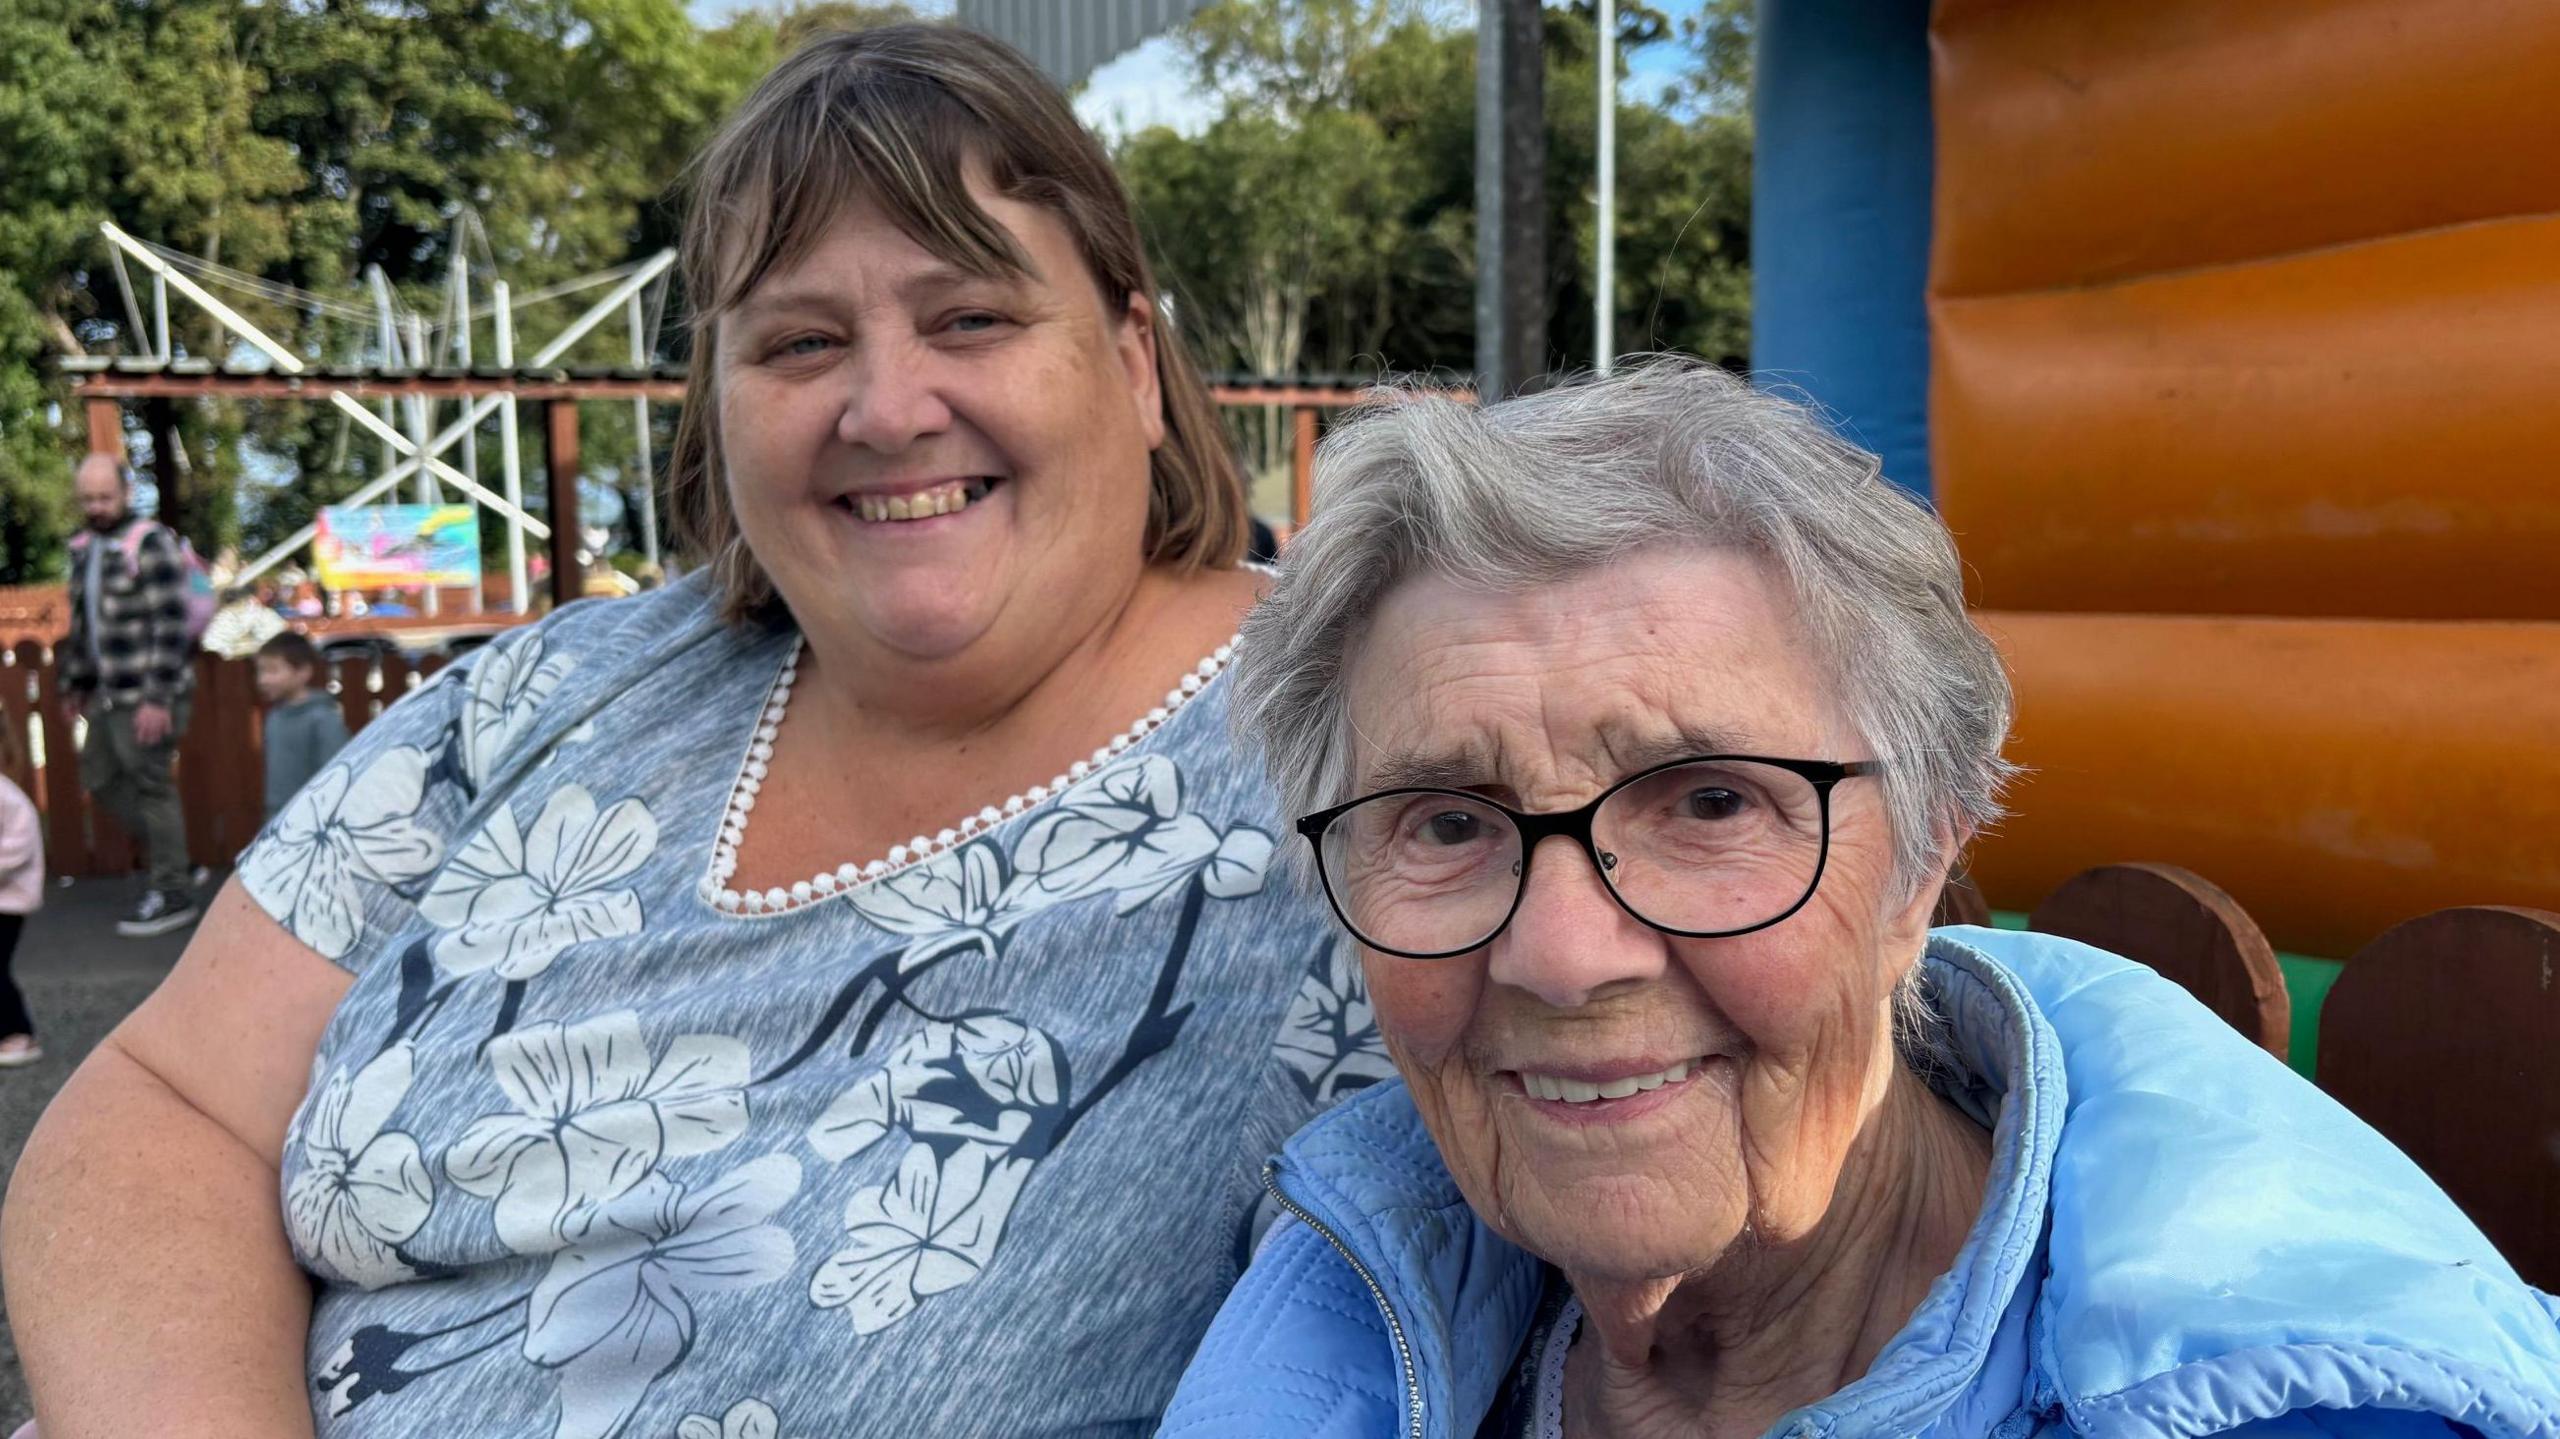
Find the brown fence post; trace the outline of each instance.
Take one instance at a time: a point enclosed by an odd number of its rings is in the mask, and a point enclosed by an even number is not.
[[[110,454],[121,462],[126,458],[121,403],[116,398],[91,395],[84,402],[89,449],[94,452]]]
[[[35,706],[44,754],[37,790],[30,791],[44,811],[48,867],[55,874],[79,876],[90,873],[85,821],[86,796],[78,781],[78,758],[71,727],[62,718],[58,677],[48,652],[31,640],[14,647],[17,664],[32,671],[37,680]]]
[[[2444,910],[2395,926],[2347,961],[2323,1005],[2317,1075],[2320,1086],[2406,1152],[2453,1198],[2530,1284],[2560,1285],[2560,982],[2560,914],[2531,909],[2481,906]]]
[[[58,873],[79,876],[115,876],[129,874],[134,866],[133,846],[116,822],[93,803],[80,778],[79,751],[71,726],[62,717],[58,673],[48,653],[40,668],[40,695],[47,754],[45,782],[47,803],[48,856]]]
[[[218,789],[232,759],[225,751],[223,730],[225,723],[211,673],[215,657],[199,652],[194,659],[194,683],[190,694],[188,722],[175,755],[173,780],[178,793],[188,853],[192,864],[215,864],[218,852],[214,836],[219,804]]]
[[[33,645],[27,644],[0,651],[0,722],[11,726],[20,760],[7,765],[8,777],[38,805],[41,782],[35,766],[35,753],[29,725],[36,707],[32,686],[40,660],[31,665],[28,653],[41,654]]]
[[[371,719],[369,681],[372,661],[368,658],[344,658],[325,668],[333,681],[343,720],[350,735],[360,732]]]
[[[395,651],[383,657],[380,670],[381,678],[377,716],[404,696],[411,686],[411,678],[414,672],[411,662],[405,654]]]
[[[1293,408],[1294,435],[1291,507],[1293,529],[1304,526],[1311,516],[1312,504],[1313,466],[1318,430],[1318,413],[1315,407],[1302,403]]]
[[[551,581],[555,608],[580,598],[584,583],[579,556],[580,511],[578,489],[580,461],[579,411],[575,399],[558,399],[546,402],[546,460],[549,508]]]
[[[2290,1036],[2290,1002],[2281,968],[2260,928],[2228,894],[2187,870],[2165,864],[2123,864],[2095,867],[2069,879],[2033,911],[2029,924],[2035,930],[2086,942],[2147,965],[2182,986],[2233,1027],[2281,1061],[2287,1056]]]
[[[253,662],[200,654],[193,718],[181,751],[181,787],[192,853],[199,864],[229,865],[256,834],[264,819],[262,717],[256,693]]]

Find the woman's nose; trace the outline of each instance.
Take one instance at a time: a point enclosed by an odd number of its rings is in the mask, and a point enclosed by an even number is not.
[[[884,454],[896,454],[915,441],[948,428],[953,417],[940,391],[936,365],[921,346],[873,342],[858,347],[844,368],[850,386],[838,427],[839,440]]]
[[[1525,990],[1554,1008],[1575,1008],[1615,985],[1660,976],[1668,960],[1664,936],[1630,915],[1613,897],[1582,847],[1565,837],[1550,836],[1532,854],[1521,899],[1509,925],[1491,942],[1487,974],[1492,981]]]

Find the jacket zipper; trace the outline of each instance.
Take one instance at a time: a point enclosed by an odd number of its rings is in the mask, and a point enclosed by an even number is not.
[[[1424,1427],[1423,1403],[1412,1352],[1398,1315],[1384,1290],[1373,1275],[1332,1229],[1282,1192],[1277,1180],[1277,1164],[1266,1160],[1262,1173],[1263,1185],[1282,1209],[1321,1236],[1352,1268],[1368,1288],[1387,1323],[1398,1355],[1407,1397],[1409,1439],[1423,1439]]]

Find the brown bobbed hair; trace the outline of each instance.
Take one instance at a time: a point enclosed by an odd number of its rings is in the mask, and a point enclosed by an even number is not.
[[[903,23],[815,37],[772,70],[695,159],[680,253],[681,274],[693,307],[691,360],[669,479],[672,539],[685,563],[709,566],[725,619],[781,619],[780,595],[743,541],[728,496],[714,389],[717,325],[772,272],[804,257],[856,196],[876,204],[917,244],[966,272],[988,276],[1027,275],[1030,263],[1006,230],[972,198],[966,181],[974,169],[1000,195],[1049,210],[1066,226],[1111,312],[1121,313],[1132,295],[1158,295],[1127,194],[1101,147],[1076,119],[1063,93],[1014,48],[953,24]],[[1249,526],[1246,493],[1209,391],[1177,334],[1159,312],[1154,332],[1165,437],[1152,456],[1143,560],[1185,572],[1235,566],[1244,554]]]

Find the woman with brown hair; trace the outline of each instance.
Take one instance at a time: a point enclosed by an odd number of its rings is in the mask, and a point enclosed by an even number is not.
[[[1205,390],[1163,322],[1124,194],[1054,87],[1003,46],[950,27],[899,26],[817,40],[774,71],[700,158],[683,254],[696,346],[672,489],[689,576],[634,600],[578,605],[488,647],[387,712],[276,819],[167,984],[84,1065],[30,1145],[6,1214],[7,1294],[48,1439],[185,1427],[191,1435],[1099,1434],[1147,1431],[1251,1240],[1260,1155],[1325,1099],[1386,1071],[1313,907],[1266,877],[1276,836],[1270,792],[1226,744],[1228,641],[1262,579],[1239,565],[1247,514]]]

